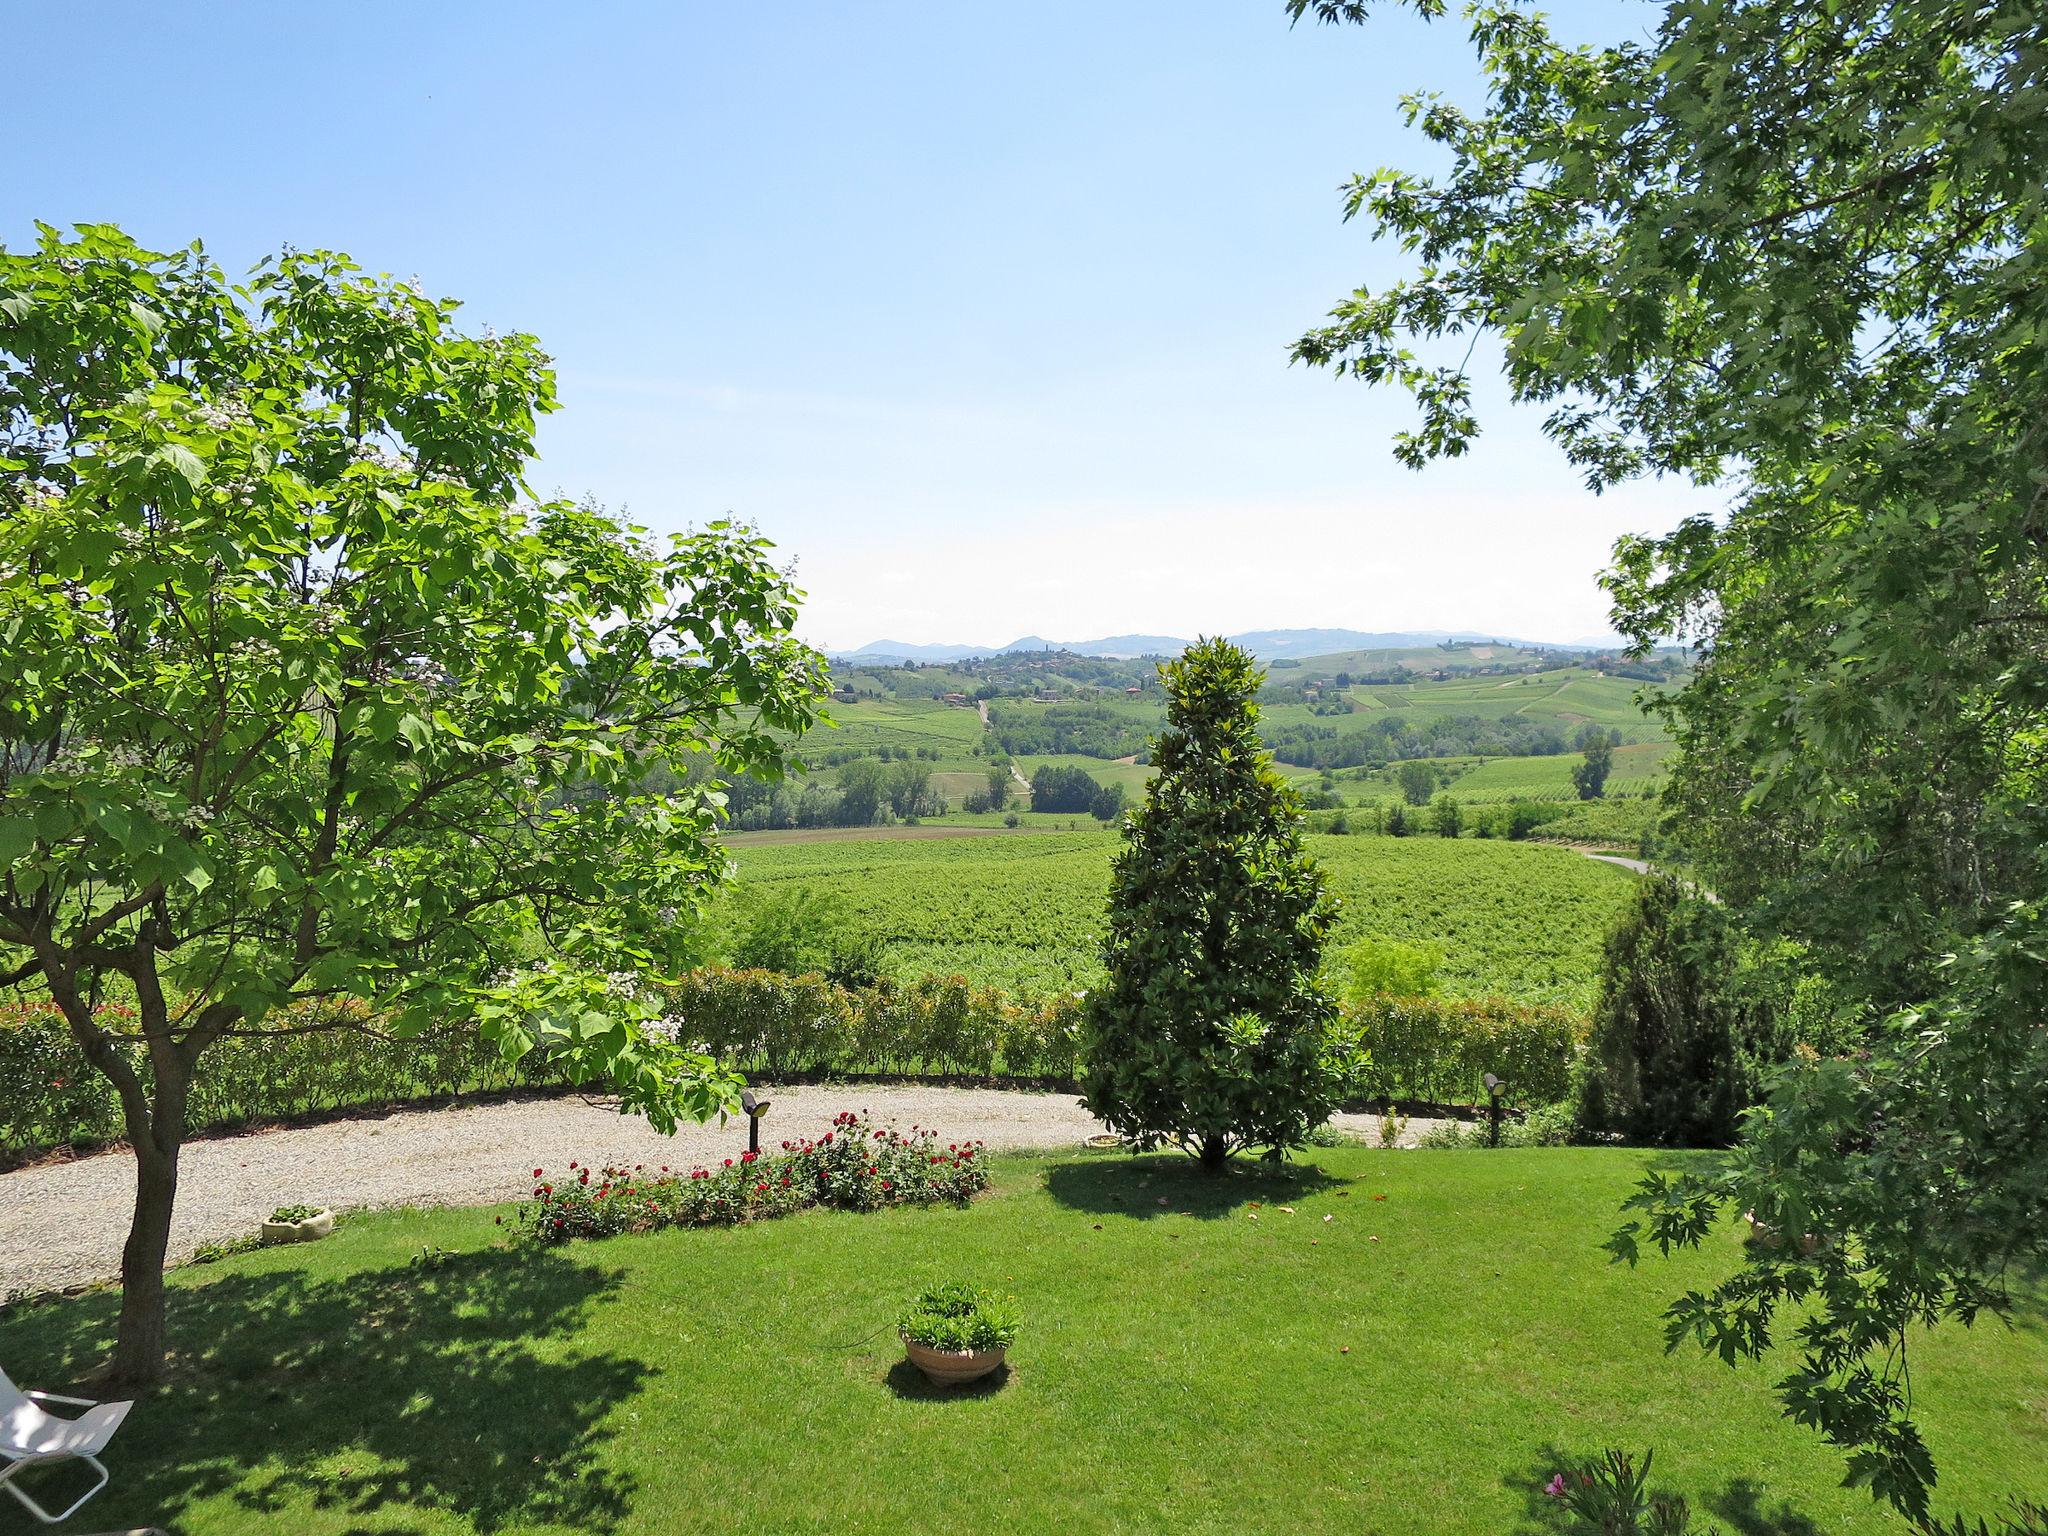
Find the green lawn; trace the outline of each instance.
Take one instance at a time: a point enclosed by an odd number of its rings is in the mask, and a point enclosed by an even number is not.
[[[95,1528],[158,1521],[189,1535],[509,1532],[1014,1533],[1521,1532],[1547,1529],[1537,1489],[1565,1452],[1654,1444],[1663,1478],[1746,1536],[1849,1536],[1904,1528],[1839,1481],[1836,1455],[1777,1414],[1765,1373],[1663,1352],[1656,1312],[1679,1287],[1705,1281],[1734,1261],[1732,1232],[1683,1261],[1615,1269],[1596,1248],[1621,1195],[1651,1154],[1606,1150],[1404,1153],[1322,1150],[1294,1177],[1203,1181],[1181,1159],[1086,1155],[998,1160],[995,1191],[973,1208],[806,1215],[749,1229],[668,1233],[559,1250],[508,1250],[488,1211],[358,1216],[328,1242],[250,1255],[177,1275],[170,1330],[182,1353],[169,1389],[139,1407],[113,1445],[113,1489],[90,1508]],[[2016,1323],[1942,1332],[1915,1347],[1917,1402],[1943,1474],[1941,1502],[1988,1509],[2008,1492],[2042,1493],[2048,1465],[2048,1322],[2037,1305]],[[939,1394],[903,1365],[889,1325],[904,1297],[954,1275],[1013,1292],[1027,1321],[1009,1372],[990,1389]],[[0,1318],[0,1357],[17,1378],[58,1387],[91,1362],[110,1322],[111,1299],[93,1295]],[[451,1251],[440,1263],[414,1263],[428,1244]],[[573,1148],[518,1153],[553,1164]]]

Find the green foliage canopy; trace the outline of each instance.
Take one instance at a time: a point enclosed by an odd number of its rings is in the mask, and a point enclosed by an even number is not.
[[[1295,346],[1297,359],[1412,391],[1422,419],[1395,447],[1408,464],[1461,453],[1475,434],[1464,338],[1498,337],[1512,395],[1548,406],[1547,429],[1595,487],[1651,472],[1729,486],[1727,512],[1620,544],[1609,580],[1619,626],[1640,649],[1674,633],[1703,642],[1702,666],[1668,706],[1681,750],[1670,795],[1710,884],[1749,925],[1809,942],[1815,962],[1896,1015],[1867,1059],[1790,1074],[1720,1179],[1658,1181],[1643,1205],[1660,1242],[1696,1242],[1729,1206],[1828,1240],[1810,1253],[1769,1254],[1709,1295],[1684,1298],[1674,1325],[1731,1358],[1765,1354],[1789,1305],[1805,1359],[1781,1387],[1790,1411],[1847,1449],[1853,1476],[1916,1517],[1927,1513],[1934,1469],[1909,1415],[1906,1334],[1914,1324],[2005,1305],[2004,1275],[2048,1257],[2048,1119],[2039,932],[2048,727],[2048,13],[2013,0],[1674,0],[1647,40],[1568,49],[1516,6],[1467,12],[1490,92],[1483,111],[1417,95],[1406,110],[1448,163],[1432,178],[1388,170],[1353,181],[1346,204],[1418,257],[1412,278],[1353,295]],[[1294,16],[1361,20],[1358,0],[1291,0]]]
[[[34,251],[0,252],[0,982],[47,989],[90,1060],[118,1088],[143,1179],[123,1278],[141,1311],[157,1292],[186,1095],[207,1046],[299,998],[355,992],[397,1012],[403,1030],[449,1010],[474,1016],[510,1059],[541,1046],[576,1076],[606,1077],[658,1124],[719,1109],[731,1080],[652,1032],[608,975],[656,964],[726,866],[713,841],[717,781],[690,768],[707,756],[725,771],[781,772],[785,740],[810,725],[824,665],[789,636],[797,597],[758,538],[723,523],[660,545],[592,508],[521,501],[535,420],[556,398],[548,359],[531,336],[458,333],[453,305],[324,253],[288,253],[236,285],[199,249],[153,254],[106,225],[66,235],[45,227]],[[158,1349],[142,1318],[123,1314],[122,1373],[148,1376]],[[135,999],[135,1029],[112,1033],[93,1005],[114,994]],[[659,769],[679,788],[659,796],[637,788]]]

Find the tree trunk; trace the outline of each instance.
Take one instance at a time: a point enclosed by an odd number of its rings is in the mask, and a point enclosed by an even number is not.
[[[1227,1138],[1220,1136],[1208,1136],[1203,1139],[1199,1148],[1198,1163],[1203,1172],[1213,1175],[1222,1173],[1230,1150]]]
[[[99,1378],[108,1386],[139,1387],[153,1383],[162,1373],[165,1344],[165,1295],[164,1274],[178,1175],[179,1137],[163,1138],[160,1124],[131,1135],[137,1162],[135,1207],[121,1262],[122,1300],[114,1351]]]
[[[101,1384],[129,1388],[152,1384],[162,1373],[165,1350],[165,1300],[164,1269],[173,1214],[189,1087],[196,1051],[170,1044],[162,998],[151,976],[138,992],[145,1029],[150,1035],[149,1059],[153,1091],[146,1103],[139,1094],[129,1101],[125,1119],[137,1166],[136,1200],[121,1265],[122,1299],[114,1352],[100,1373]]]

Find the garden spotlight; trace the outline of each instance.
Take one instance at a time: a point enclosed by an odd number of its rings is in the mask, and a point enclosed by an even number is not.
[[[759,1099],[751,1088],[743,1090],[741,1097],[742,1108],[749,1121],[749,1152],[759,1154],[759,1122],[771,1107],[771,1101]]]
[[[1504,1082],[1491,1071],[1483,1075],[1483,1082],[1489,1096],[1489,1146],[1498,1148],[1503,1110]]]

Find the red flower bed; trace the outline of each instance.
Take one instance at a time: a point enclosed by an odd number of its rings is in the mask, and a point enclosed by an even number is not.
[[[964,1202],[988,1186],[982,1142],[939,1144],[935,1133],[914,1127],[909,1134],[873,1126],[861,1115],[843,1111],[817,1140],[784,1141],[779,1152],[725,1159],[717,1166],[684,1170],[611,1167],[593,1169],[571,1162],[567,1176],[553,1181],[537,1168],[533,1200],[519,1209],[519,1227],[530,1240],[552,1243],[677,1226],[724,1225],[776,1216],[815,1205],[865,1211],[888,1205]]]

